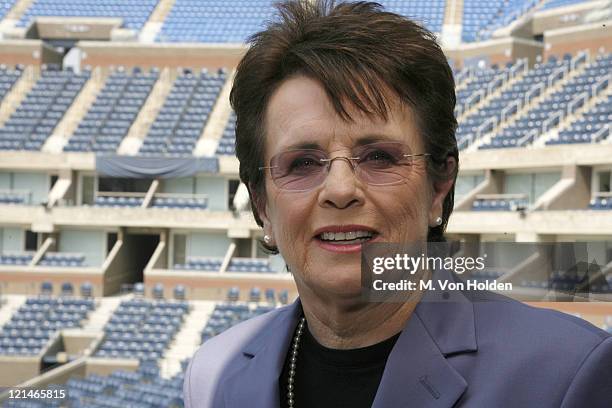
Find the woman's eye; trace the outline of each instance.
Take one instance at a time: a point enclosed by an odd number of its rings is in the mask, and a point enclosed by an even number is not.
[[[320,166],[320,162],[314,158],[306,157],[302,157],[304,158],[298,158],[293,161],[290,166],[290,171],[296,170],[298,171],[303,170],[317,166]]]
[[[362,160],[364,162],[368,162],[382,164],[394,164],[396,161],[394,157],[390,154],[386,152],[381,150],[376,150],[378,151],[373,151],[366,153]]]

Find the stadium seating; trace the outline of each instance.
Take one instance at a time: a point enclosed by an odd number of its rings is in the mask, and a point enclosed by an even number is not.
[[[555,83],[565,76],[570,71],[571,56],[567,55],[561,61],[551,57],[546,63],[537,64],[529,71],[498,96],[491,99],[470,117],[474,119],[471,131],[475,133],[475,129],[482,128],[482,134],[491,132],[502,120],[502,112],[509,116],[516,112],[526,103],[528,98],[532,98],[543,94],[547,86]],[[532,141],[521,135],[520,136],[510,133],[492,139],[489,143],[478,146],[481,149],[524,146]],[[544,122],[539,118],[536,122]]]
[[[58,330],[68,328],[80,327],[82,322],[86,319],[90,311],[95,310],[95,302],[91,299],[81,299],[66,297],[55,298],[45,297],[28,298],[23,306],[14,314],[9,322],[4,325],[0,334],[0,354],[9,355],[34,355],[38,354]]]
[[[39,266],[66,267],[81,267],[86,266],[85,261],[85,255],[81,254],[72,254],[56,252],[46,252],[38,263]]]
[[[0,265],[28,265],[31,261],[33,257],[33,253],[13,253],[11,254],[5,253],[0,255]]]
[[[576,4],[581,3],[582,3],[586,0],[549,0],[547,1],[546,1],[541,9],[546,10],[564,6]]]
[[[442,31],[442,27],[446,5],[446,1],[442,0],[412,0],[408,1],[404,0],[382,0],[378,2],[383,5],[386,10],[412,18],[422,23],[430,30],[436,33],[440,33]]]
[[[22,71],[19,66],[14,69],[9,68],[5,65],[0,65],[0,101],[4,99],[5,95],[9,92],[20,77],[22,73]],[[0,19],[2,14],[2,10],[0,7]]]
[[[202,343],[203,342],[221,333],[234,325],[243,321],[268,312],[276,307],[272,305],[251,305],[244,303],[237,303],[229,302],[227,303],[217,304],[201,334]]]
[[[3,190],[0,190],[0,204],[13,204],[26,205],[30,204],[30,192],[28,191]]]
[[[103,88],[97,96],[95,101],[64,148],[64,151],[83,152],[92,151],[98,153],[114,153],[127,133],[158,78],[158,70],[153,70],[148,73],[144,73],[139,69],[134,69],[130,74],[119,68],[108,77]]]
[[[519,116],[515,122],[496,134],[491,141],[491,146],[499,147],[522,146],[533,141],[536,136],[544,134],[549,130],[557,126],[566,114],[568,108],[576,96],[584,92],[590,95],[592,86],[600,81],[609,71],[600,64],[596,62],[580,74],[575,76],[563,84],[558,90],[547,96],[527,112]],[[564,59],[568,60],[572,57],[567,55]]]
[[[69,17],[118,17],[123,19],[123,23],[122,27],[137,30],[141,28],[147,20],[157,4],[159,0],[130,0],[129,2],[124,0],[34,0],[31,5],[23,15],[20,20],[18,26],[24,27],[29,25],[30,22],[37,17],[46,16]]]
[[[472,211],[514,211],[520,208],[525,208],[529,205],[525,199],[507,198],[490,199],[478,198],[473,202],[472,207]]]
[[[589,204],[589,209],[596,210],[612,210],[612,196],[597,196],[592,199]]]
[[[495,30],[506,26],[519,17],[536,6],[540,2],[537,0],[464,0],[463,5],[462,36],[462,41],[467,42],[480,41],[489,39]]]
[[[142,205],[144,198],[142,197],[111,196],[106,195],[102,196],[96,196],[94,200],[94,205],[102,207],[139,207]]]
[[[547,140],[546,144],[565,144],[601,142],[610,136],[610,123],[612,123],[612,94],[608,96],[579,116],[567,127],[559,132],[558,138]],[[583,103],[594,97],[599,93],[609,88],[612,77],[612,54],[599,54],[593,63],[589,65],[583,74],[574,78],[566,93],[574,97],[578,96],[577,101]],[[565,103],[560,104],[558,108],[563,109],[567,104],[568,97]]]
[[[151,301],[143,299],[133,299],[121,303],[105,327],[105,338],[94,356],[106,358],[122,358],[149,359],[156,360],[163,357],[164,352],[182,325],[183,317],[189,310],[189,303],[182,301]]]
[[[196,42],[219,43],[243,43],[249,35],[263,28],[264,21],[272,16],[273,10],[271,6],[272,0],[210,0],[206,2],[199,0],[176,0],[172,9],[166,18],[156,40],[160,42]]]
[[[216,154],[221,155],[235,155],[235,131],[236,117],[235,112],[232,111],[229,118],[218,145],[216,152]]]
[[[199,75],[194,75],[188,70],[177,78],[170,93],[150,129],[138,154],[143,155],[167,155],[172,156],[191,155],[194,147],[201,134],[216,101],[220,91],[226,80],[226,71],[222,69],[216,74],[209,74],[206,70],[202,70]]]
[[[192,257],[187,259],[185,264],[175,264],[173,269],[208,271],[213,271],[217,272],[220,268],[222,263],[222,259],[210,258],[200,258]]]
[[[169,196],[167,197],[154,197],[151,203],[151,207],[158,208],[188,209],[207,209],[208,205],[208,199],[200,197],[173,197]]]
[[[60,70],[53,66],[43,67],[40,77],[21,104],[0,130],[0,150],[39,150],[63,116],[89,77],[89,70],[77,75],[70,70]]]
[[[273,272],[267,259],[245,258],[233,258],[230,262],[227,269],[228,272],[256,272],[269,273]]]
[[[91,374],[83,378],[72,377],[63,385],[52,384],[44,388],[50,390],[64,391],[65,399],[30,399],[26,400],[12,399],[5,402],[3,406],[9,408],[47,408],[65,406],[75,408],[109,408],[113,407],[132,408],[182,408],[184,404],[182,394],[182,388],[187,362],[182,363],[182,370],[170,379],[162,378],[156,363],[147,361],[142,363],[136,372],[117,370],[106,376]]]

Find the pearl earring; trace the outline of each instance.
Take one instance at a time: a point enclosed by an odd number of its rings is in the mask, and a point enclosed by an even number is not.
[[[271,241],[271,237],[268,235],[264,235],[263,239],[266,244],[270,244]]]
[[[439,226],[441,225],[443,221],[441,217],[437,217],[435,221],[435,223],[438,227]]]

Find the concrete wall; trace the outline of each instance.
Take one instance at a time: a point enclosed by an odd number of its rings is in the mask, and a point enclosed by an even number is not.
[[[231,242],[231,239],[227,237],[227,234],[223,233],[192,233],[188,235],[186,255],[188,257],[224,257]]]
[[[243,43],[234,45],[228,44],[167,44],[117,43],[86,41],[80,41],[77,46],[86,54],[81,64],[106,66],[113,65],[117,66],[122,65],[128,67],[136,66],[145,67],[184,67],[217,69],[223,67],[232,68],[236,66],[244,54],[247,48]]]
[[[40,357],[33,357],[9,356],[0,355],[0,387],[9,387],[14,386],[34,377],[39,374],[40,366]]]
[[[567,52],[574,54],[582,50],[588,49],[593,57],[599,50],[603,49],[608,51],[612,50],[612,35],[610,35],[610,27],[612,24],[612,20],[605,21],[569,28],[562,28],[548,31],[544,33],[544,42],[546,43],[545,56],[552,55],[562,55]]]
[[[20,228],[8,227],[0,228],[0,253],[11,252],[22,252],[24,249],[24,230]]]
[[[42,202],[46,202],[50,188],[49,183],[49,176],[45,173],[17,172],[13,174],[13,190],[27,190],[31,192],[31,200],[30,205],[36,205]]]
[[[85,264],[88,266],[101,266],[104,261],[106,245],[106,231],[102,230],[89,230],[61,229],[59,236],[59,252],[80,253],[85,254]]]
[[[59,251],[70,253],[81,253],[85,255],[85,265],[97,267],[101,266],[105,258],[106,239],[107,233],[103,230],[84,230],[62,229],[59,235]]]
[[[228,211],[228,183],[225,178],[209,176],[198,176],[196,179],[196,194],[206,194],[208,197],[209,209],[215,211]]]

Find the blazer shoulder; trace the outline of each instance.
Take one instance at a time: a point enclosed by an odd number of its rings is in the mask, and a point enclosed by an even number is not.
[[[240,323],[211,338],[201,345],[194,354],[186,372],[183,387],[185,403],[185,407],[214,407],[223,406],[217,398],[221,398],[220,391],[225,377],[235,371],[246,360],[242,352],[245,346],[261,335],[265,334],[268,326],[274,323],[279,316],[288,310],[288,306],[284,306]]]
[[[612,335],[585,320],[569,314],[546,308],[533,306],[505,297],[496,297],[490,299],[473,302],[474,307],[475,321],[478,336],[491,335],[500,337],[518,344],[522,343],[532,349],[539,345],[544,348],[571,353],[586,354],[595,346]],[[495,328],[494,335],[488,332],[487,328]],[[533,342],[534,335],[542,341]]]

